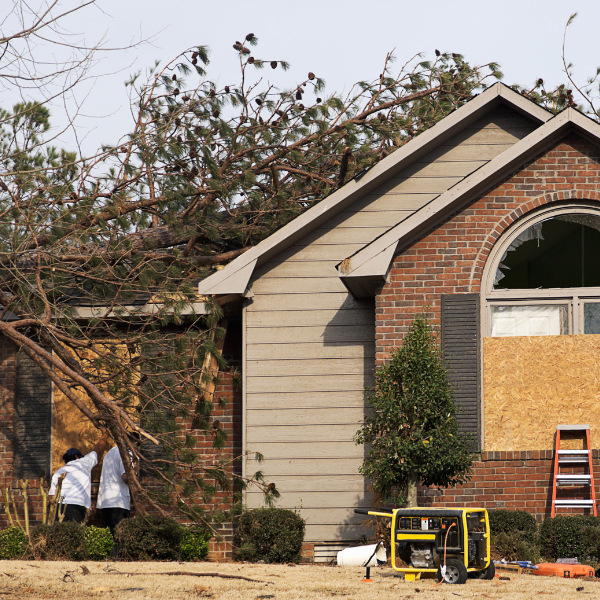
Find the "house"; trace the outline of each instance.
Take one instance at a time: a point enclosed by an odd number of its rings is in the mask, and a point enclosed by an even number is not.
[[[469,505],[526,509],[541,518],[549,515],[554,439],[557,423],[590,423],[594,448],[600,443],[600,419],[598,415],[600,348],[600,126],[571,107],[555,116],[499,82],[199,284],[199,293],[237,301],[242,343],[242,448],[265,455],[260,468],[281,492],[280,506],[298,509],[307,521],[306,540],[322,553],[323,544],[351,542],[363,536],[362,519],[352,509],[371,505],[367,484],[358,472],[366,450],[352,441],[365,415],[364,388],[372,383],[374,370],[398,346],[415,314],[427,310],[440,327],[442,346],[461,413],[461,427],[476,436],[478,456],[472,482],[456,490],[421,490],[422,501],[437,505]],[[246,498],[249,507],[261,505],[261,495],[248,490]],[[242,465],[246,475],[258,469],[252,454]]]

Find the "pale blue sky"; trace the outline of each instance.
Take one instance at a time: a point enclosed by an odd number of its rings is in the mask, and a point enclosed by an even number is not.
[[[119,46],[141,37],[155,36],[153,43],[125,52],[108,54],[94,68],[97,74],[117,73],[100,78],[90,91],[88,83],[77,90],[78,101],[86,100],[78,123],[84,152],[91,153],[101,142],[114,143],[130,128],[131,118],[127,96],[123,83],[129,73],[146,68],[156,59],[166,61],[187,47],[200,44],[209,46],[212,52],[208,78],[217,79],[222,85],[236,81],[236,55],[231,45],[251,31],[260,39],[255,55],[263,58],[290,61],[292,70],[284,76],[279,70],[265,69],[264,76],[285,88],[313,71],[326,80],[328,92],[347,90],[356,80],[375,78],[380,73],[386,53],[394,48],[399,64],[421,51],[431,58],[435,49],[461,53],[472,63],[499,62],[505,75],[504,82],[530,84],[539,76],[552,83],[563,81],[561,53],[564,27],[571,12],[579,13],[567,36],[567,58],[575,64],[574,75],[582,81],[600,65],[597,30],[600,19],[600,2],[589,0],[502,1],[468,0],[418,2],[405,0],[370,2],[350,0],[279,0],[230,0],[221,2],[200,0],[98,0],[98,6],[73,14],[67,27],[91,44],[106,34],[110,44]],[[80,0],[63,0],[65,8],[77,4]],[[72,147],[73,139],[66,134],[61,140]],[[56,106],[53,111],[58,117],[62,107]],[[11,100],[5,93],[3,103]]]

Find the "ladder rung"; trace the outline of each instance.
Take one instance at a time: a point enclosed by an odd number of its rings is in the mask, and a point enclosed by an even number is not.
[[[583,457],[559,457],[558,461],[560,465],[569,464],[588,464],[588,459],[587,459]]]
[[[586,455],[589,454],[589,450],[567,450],[563,449],[557,451],[559,455],[564,454],[582,455]]]
[[[580,500],[576,499],[558,499],[554,501],[555,505],[559,505],[565,507],[571,507],[592,506],[596,502],[591,499],[584,499]]]
[[[572,474],[563,474],[559,473],[558,475],[557,473],[557,479],[559,478],[567,480],[580,479],[585,479],[590,480],[591,478],[590,474],[576,474],[578,473]]]

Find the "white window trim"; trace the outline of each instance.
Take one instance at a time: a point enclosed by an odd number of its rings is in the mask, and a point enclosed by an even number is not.
[[[486,262],[481,284],[481,329],[483,337],[491,337],[491,305],[498,305],[569,304],[569,334],[583,334],[583,301],[600,301],[600,287],[534,289],[506,290],[494,290],[494,279],[499,265],[504,254],[514,239],[534,224],[565,214],[590,214],[600,218],[600,206],[580,201],[572,204],[550,207],[530,214],[508,229],[494,246]]]

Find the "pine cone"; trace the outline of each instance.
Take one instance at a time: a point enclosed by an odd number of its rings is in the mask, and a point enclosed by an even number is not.
[[[255,61],[254,57],[252,56],[251,55],[248,59],[248,62],[251,64],[253,64]]]
[[[177,81],[177,75],[175,74],[173,74],[172,79],[173,81]]]
[[[192,54],[192,59],[196,59],[198,56],[198,52],[194,51]]]
[[[212,115],[214,118],[218,118],[220,113],[219,109],[215,109],[214,111],[213,109]]]
[[[229,86],[225,86],[224,89],[225,93],[229,93],[230,91],[230,90]]]
[[[254,101],[256,101],[257,105],[260,105],[258,106],[262,105],[262,100],[258,98]]]
[[[437,48],[435,51],[435,55],[439,57],[441,53],[440,52]]]
[[[322,99],[318,97],[316,100],[317,103],[321,103],[322,101]]]
[[[189,101],[190,98],[186,95],[185,95],[183,96],[182,97],[182,101],[186,102]]]
[[[193,65],[196,65],[198,61],[197,58],[193,58],[191,62],[192,62]]]
[[[272,69],[276,69],[278,64],[278,62],[276,61],[271,61],[271,63],[270,64]]]
[[[175,88],[172,93],[173,93],[173,95],[177,96],[180,92],[178,88]]]
[[[215,92],[214,88],[211,88],[209,92],[209,96],[211,97],[215,97],[216,92]]]
[[[254,38],[254,34],[252,33],[250,33],[245,37],[246,41],[250,41]]]
[[[308,79],[310,80],[314,80],[315,78],[315,74],[313,72],[309,72],[308,75]]]
[[[181,124],[181,120],[180,118],[176,118],[175,120],[175,124],[178,128]]]
[[[297,91],[295,96],[296,100],[302,100],[302,93],[299,91]]]
[[[271,491],[276,489],[276,484],[272,482],[267,485],[268,489],[271,490]]]

